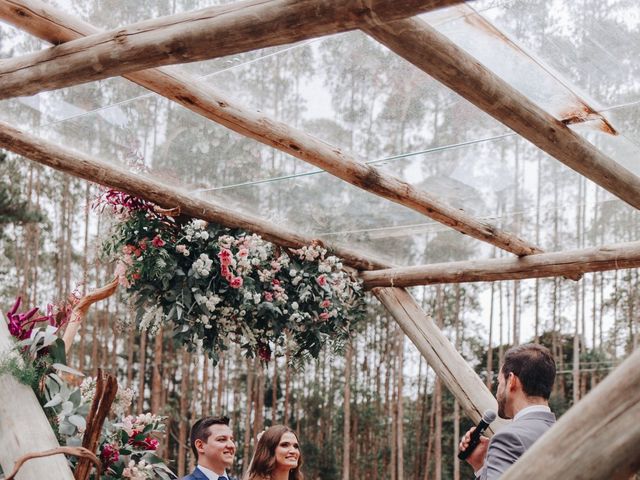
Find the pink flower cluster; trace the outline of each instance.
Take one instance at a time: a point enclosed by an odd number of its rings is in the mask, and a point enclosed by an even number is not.
[[[218,254],[221,265],[220,270],[221,275],[222,275],[232,288],[237,289],[241,288],[244,282],[241,276],[234,275],[233,271],[231,270],[236,264],[233,254],[228,248],[222,248]],[[249,252],[243,253],[246,256]]]

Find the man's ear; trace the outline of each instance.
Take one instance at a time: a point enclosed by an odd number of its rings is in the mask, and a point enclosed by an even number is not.
[[[194,445],[196,449],[196,450],[199,454],[204,452],[203,445],[204,443],[202,439],[197,439],[194,441]]]
[[[522,390],[522,385],[520,380],[512,371],[509,375],[509,377],[507,386],[510,391],[513,391],[518,389]]]

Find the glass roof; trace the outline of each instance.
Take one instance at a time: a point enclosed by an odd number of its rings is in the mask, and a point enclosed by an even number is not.
[[[626,240],[600,231],[604,212],[635,216],[635,210],[539,150],[494,119],[362,33],[352,32],[178,67],[246,105],[339,147],[356,160],[368,162],[467,213],[518,235],[546,250],[562,250]],[[495,248],[449,229],[414,211],[350,185],[298,159],[240,135],[122,78],[112,79],[0,102],[0,119],[40,136],[121,166],[143,162],[154,177],[308,235],[355,248],[400,265],[486,258],[499,255]],[[502,2],[478,1],[420,16],[532,101],[558,119],[571,119],[573,130],[634,173],[640,173],[640,7],[622,1],[588,2],[515,0]],[[152,2],[152,6],[137,2],[68,0],[55,5],[104,29],[155,17],[227,2],[197,1]],[[45,43],[0,22],[0,57],[12,57],[47,47]]]

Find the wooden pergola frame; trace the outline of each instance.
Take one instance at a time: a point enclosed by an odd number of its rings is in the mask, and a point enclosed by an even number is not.
[[[57,46],[36,53],[0,61],[0,100],[120,75],[234,131],[301,159],[351,184],[423,214],[451,228],[516,255],[512,258],[397,268],[382,261],[336,245],[327,245],[349,265],[360,271],[365,285],[376,295],[460,403],[467,415],[476,423],[486,408],[495,408],[495,400],[485,385],[403,286],[561,276],[577,279],[582,273],[640,266],[639,242],[571,252],[545,253],[537,246],[444,203],[432,195],[360,161],[309,134],[249,108],[176,67],[168,68],[161,66],[208,59],[355,29],[360,29],[566,165],[634,207],[640,209],[640,179],[569,129],[565,123],[542,110],[422,20],[412,17],[423,12],[464,2],[455,0],[251,0],[143,22],[105,32],[54,9],[38,0],[0,0],[0,18]],[[91,157],[41,139],[34,138],[9,125],[0,122],[0,146],[37,162],[84,179],[138,195],[169,209],[178,206],[188,215],[257,233],[277,244],[289,247],[309,244],[313,239],[215,203],[194,198],[178,188],[144,178]],[[629,454],[615,456],[615,466],[601,470],[610,479],[636,466],[629,452],[640,453],[635,437],[627,434],[617,445]],[[37,466],[25,469],[25,478],[47,477]],[[601,397],[589,394],[579,405],[596,406]],[[552,449],[562,442],[557,436],[538,443]],[[598,451],[581,444],[580,456],[588,457]],[[5,455],[0,443],[0,462],[4,467],[15,450]],[[584,428],[573,415],[570,426],[578,431]],[[579,464],[568,478],[581,478]],[[623,389],[623,383],[612,381],[611,390]],[[638,369],[629,373],[640,383]],[[615,421],[633,414],[622,411]],[[537,461],[528,456],[520,463]],[[563,445],[564,453],[574,447]]]

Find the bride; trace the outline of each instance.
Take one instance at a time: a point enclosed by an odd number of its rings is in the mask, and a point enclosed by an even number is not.
[[[259,439],[254,456],[245,480],[303,480],[303,475],[300,470],[302,459],[297,436],[293,430],[283,425],[274,425],[264,432]]]

